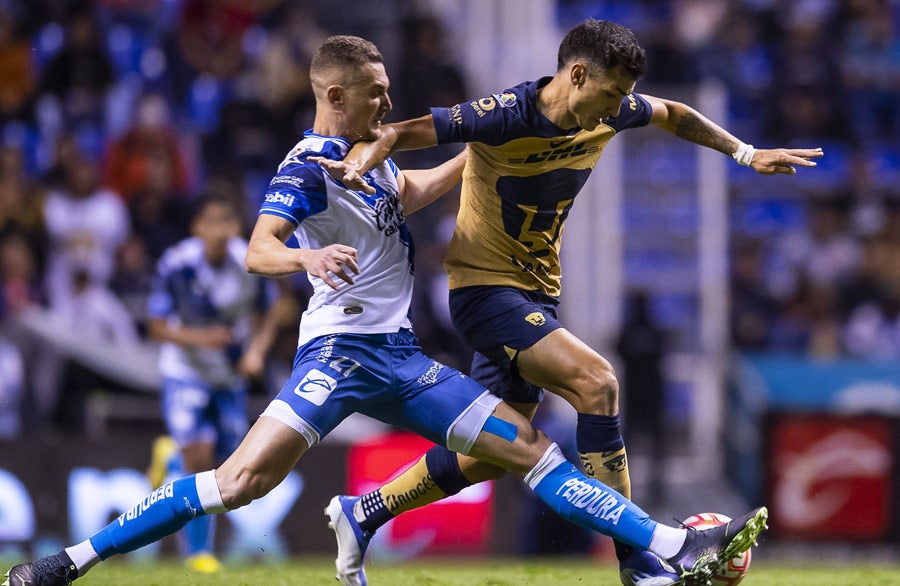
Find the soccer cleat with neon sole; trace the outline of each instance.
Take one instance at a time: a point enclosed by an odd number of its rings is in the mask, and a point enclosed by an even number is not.
[[[644,550],[636,550],[620,563],[620,580],[623,586],[672,586],[679,584],[680,576],[663,560],[651,552]]]
[[[666,560],[680,576],[685,586],[710,586],[714,577],[727,565],[728,561],[754,546],[758,537],[767,527],[768,512],[765,507],[760,507],[738,518],[721,525],[709,529],[699,530],[688,528],[687,538],[681,550],[674,556]]]
[[[367,581],[363,564],[365,553],[374,532],[363,531],[354,515],[354,508],[360,497],[351,497],[338,495],[332,498],[324,513],[329,519],[328,527],[334,530],[336,536],[338,548],[338,554],[335,562],[336,572],[335,576],[343,586],[367,586]]]
[[[2,586],[69,586],[78,576],[77,569],[69,556],[63,550],[57,554],[41,558],[31,563],[20,564],[12,567],[7,573]]]

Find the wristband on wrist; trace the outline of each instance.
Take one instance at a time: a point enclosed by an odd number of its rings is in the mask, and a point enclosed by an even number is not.
[[[737,163],[743,166],[750,166],[756,151],[753,145],[741,142],[736,151],[731,155]]]

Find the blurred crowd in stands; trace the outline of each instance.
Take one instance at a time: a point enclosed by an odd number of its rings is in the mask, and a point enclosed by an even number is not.
[[[52,311],[77,335],[125,345],[144,339],[144,310],[156,259],[166,247],[187,235],[194,204],[206,193],[235,198],[250,229],[265,186],[284,154],[312,124],[313,100],[306,70],[315,47],[332,32],[366,34],[358,30],[326,30],[322,11],[336,10],[340,3],[284,0],[1,0],[0,5],[0,328],[0,435],[16,435],[18,427],[3,418],[30,408],[28,397],[42,382],[40,355],[13,333],[15,317],[32,306]],[[900,4],[895,0],[696,0],[583,2],[559,0],[558,13],[561,31],[589,16],[617,20],[633,28],[648,51],[649,70],[640,87],[718,80],[726,86],[730,107],[729,130],[758,146],[823,146],[827,155],[808,187],[798,193],[795,183],[736,180],[732,188],[733,345],[739,350],[783,351],[825,357],[853,356],[868,359],[900,359]],[[421,3],[397,0],[397,14],[403,19],[400,69],[392,72],[393,120],[427,113],[427,106],[447,106],[468,99],[464,74],[443,41],[444,25],[421,12]],[[414,310],[417,330],[428,352],[464,369],[469,358],[449,326],[440,258],[453,226],[456,201],[452,196],[410,218],[417,243],[418,290]],[[450,155],[438,148],[428,154],[398,156],[401,166],[421,166]],[[306,288],[298,278],[289,291],[302,299]],[[295,344],[287,341],[283,359],[289,364]]]

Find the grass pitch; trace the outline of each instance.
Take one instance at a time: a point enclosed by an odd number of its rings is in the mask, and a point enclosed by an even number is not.
[[[369,565],[368,574],[371,586],[492,586],[619,585],[616,566],[606,563],[600,564],[581,559],[526,560],[520,559],[483,559],[464,558],[420,561],[397,565],[386,565],[375,562]],[[168,560],[147,564],[112,561],[97,567],[75,584],[79,586],[208,586],[226,584],[230,586],[258,585],[277,586],[335,586],[332,559],[301,559],[283,564],[251,565],[227,564],[224,573],[208,576],[194,574],[186,570],[179,561]],[[900,565],[847,565],[823,563],[809,564],[755,562],[741,586],[879,586],[900,585]],[[1,576],[10,567],[4,564]]]

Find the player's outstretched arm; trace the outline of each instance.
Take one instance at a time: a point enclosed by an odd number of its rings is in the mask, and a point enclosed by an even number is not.
[[[355,143],[345,158],[341,162],[321,157],[310,157],[309,160],[323,166],[335,180],[340,181],[350,189],[363,191],[368,194],[374,194],[375,190],[363,180],[362,175],[385,160],[393,153],[399,150],[414,150],[438,145],[437,136],[431,114],[418,118],[381,126],[378,138],[373,141],[360,141]]]
[[[467,156],[467,151],[465,148],[461,153],[442,164],[431,169],[402,171],[398,177],[398,185],[400,189],[400,197],[404,214],[408,215],[428,205],[446,193],[461,180],[463,170]]]
[[[733,157],[738,163],[750,167],[760,174],[768,175],[796,173],[797,167],[815,167],[816,163],[813,159],[823,157],[822,148],[798,149],[777,148],[773,149],[757,149],[745,143],[694,109],[682,103],[643,95],[651,103],[653,110],[651,123],[681,138],[718,151]]]
[[[350,273],[359,274],[356,249],[340,244],[332,244],[320,249],[296,249],[288,247],[285,243],[295,227],[286,219],[269,214],[260,214],[250,239],[245,264],[248,272],[268,277],[284,277],[304,271],[321,279],[333,289],[339,289],[338,279],[350,284],[354,282]]]

